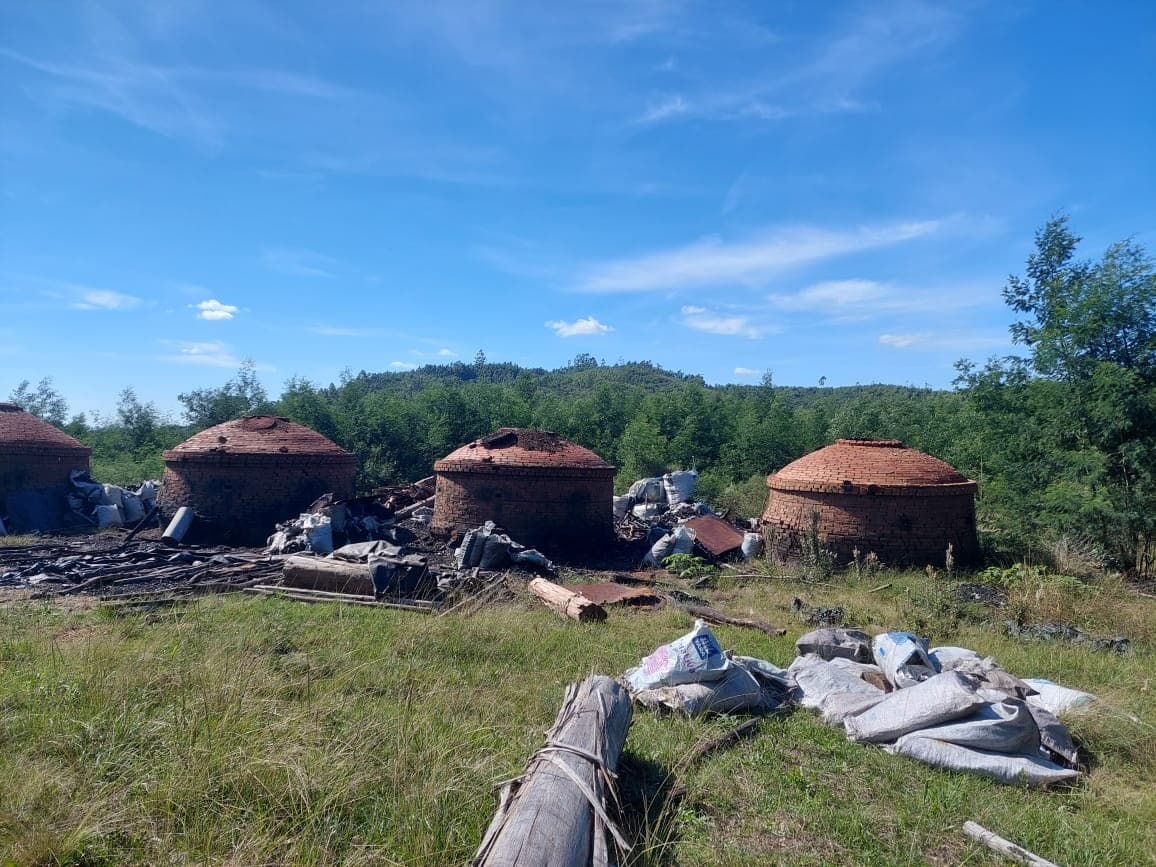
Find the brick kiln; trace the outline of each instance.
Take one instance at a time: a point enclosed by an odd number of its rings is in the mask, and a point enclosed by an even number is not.
[[[947,545],[951,543],[956,564],[965,565],[978,561],[980,554],[976,533],[974,499],[977,486],[949,464],[894,440],[839,439],[833,444],[802,457],[768,477],[769,499],[761,520],[770,546],[781,558],[798,558],[817,514],[816,530],[823,545],[843,562],[849,561],[855,548],[864,556],[873,551],[885,564],[944,566]]]
[[[612,508],[614,467],[592,452],[551,432],[533,429],[502,428],[496,433],[465,445],[435,463],[436,499],[432,530],[445,535],[471,529],[491,519],[517,542],[551,552],[576,552],[586,547],[602,545],[613,539]]]
[[[264,544],[277,523],[296,516],[324,493],[333,492],[340,498],[353,496],[356,458],[327,438],[309,428],[281,417],[251,416],[225,423],[200,432],[164,454],[165,469],[159,503],[166,516],[182,506],[191,506],[198,518],[195,530],[199,538],[215,538],[239,544]]]
[[[69,435],[11,403],[0,403],[0,514],[9,514],[12,519],[10,529],[29,529],[21,524],[21,508],[14,503],[9,503],[9,495],[28,490],[49,490],[63,492],[68,489],[70,473],[74,470],[89,470],[91,450]],[[64,509],[61,496],[60,512]]]

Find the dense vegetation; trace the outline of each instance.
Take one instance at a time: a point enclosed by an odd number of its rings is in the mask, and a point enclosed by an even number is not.
[[[671,372],[645,362],[607,365],[586,354],[554,372],[486,361],[481,351],[473,364],[432,365],[408,373],[348,373],[328,387],[292,378],[276,400],[269,398],[249,364],[222,387],[180,394],[185,424],[174,424],[125,388],[114,419],[67,418],[67,406],[48,381],[21,384],[11,397],[94,447],[94,475],[123,483],[160,475],[160,452],[200,429],[252,412],[274,412],[309,425],[359,455],[362,488],[428,476],[433,461],[463,443],[506,424],[549,428],[596,451],[620,467],[620,483],[673,468],[698,467],[705,497],[753,513],[764,495],[764,474],[840,436],[894,437],[951,462],[980,483],[981,523],[989,552],[1019,556],[1079,560],[1152,574],[1156,567],[1156,273],[1144,250],[1128,240],[1114,245],[1097,262],[1076,259],[1077,239],[1061,216],[1041,228],[1024,277],[1010,277],[1003,296],[1018,317],[1011,331],[1028,356],[989,360],[983,367],[961,360],[955,391],[876,385],[841,388],[782,388],[767,376],[759,386],[708,387],[700,376]]]

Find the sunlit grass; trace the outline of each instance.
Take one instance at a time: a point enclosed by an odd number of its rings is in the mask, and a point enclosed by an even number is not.
[[[19,864],[449,864],[467,861],[494,809],[494,784],[516,774],[554,718],[565,684],[593,672],[617,674],[691,624],[678,610],[615,613],[604,625],[564,622],[527,597],[468,617],[435,618],[400,611],[308,605],[238,595],[203,599],[184,607],[126,617],[25,602],[0,611],[0,862]],[[638,864],[860,864],[999,863],[966,842],[957,829],[969,817],[1064,865],[1151,863],[1156,849],[1156,701],[1151,690],[1153,603],[1110,583],[1098,588],[1086,626],[1101,627],[1112,612],[1140,637],[1127,657],[1006,637],[999,624],[936,602],[923,574],[889,573],[860,582],[723,581],[709,594],[717,606],[779,623],[790,631],[781,639],[725,626],[715,630],[725,645],[785,666],[805,625],[789,620],[788,605],[795,594],[816,605],[843,605],[858,624],[874,629],[904,627],[922,610],[933,641],[974,647],[1022,676],[1042,676],[1100,695],[1099,709],[1071,724],[1093,757],[1089,777],[1069,792],[1028,792],[933,769],[853,743],[803,712],[764,722],[757,736],[696,765],[680,780],[688,789],[665,825],[656,825],[670,771],[705,733],[724,731],[734,720],[691,721],[637,712],[628,740],[622,779]]]

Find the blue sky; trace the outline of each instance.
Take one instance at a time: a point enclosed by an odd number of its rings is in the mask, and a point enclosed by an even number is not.
[[[174,413],[178,391],[222,383],[249,357],[273,394],[293,374],[327,384],[343,369],[393,370],[475,356],[553,368],[584,352],[609,361],[646,359],[720,382],[756,382],[768,368],[781,384],[885,382],[947,386],[956,358],[1006,354],[1009,315],[998,295],[1008,273],[1021,270],[1036,228],[1055,212],[1068,212],[1089,256],[1128,235],[1156,252],[1156,4],[1039,2],[878,3],[474,2],[74,2],[1,0],[0,38],[0,396],[24,378],[53,377],[75,410],[109,412],[124,385]]]

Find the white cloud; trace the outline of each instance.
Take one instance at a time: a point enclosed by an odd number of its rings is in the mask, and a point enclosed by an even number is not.
[[[416,369],[418,365],[409,362],[399,361],[391,361],[388,366],[393,370],[406,371]]]
[[[879,336],[879,343],[901,349],[925,344],[931,336],[929,332],[920,332],[916,333],[911,333],[883,334]]]
[[[746,315],[722,315],[702,307],[689,305],[681,307],[682,323],[688,328],[713,334],[743,337],[749,339],[757,339],[763,336],[769,329],[754,325]]]
[[[756,377],[762,375],[762,371],[755,369],[741,366],[734,368],[734,374],[735,376],[747,378],[752,377]]]
[[[82,291],[80,299],[76,301],[71,305],[74,309],[89,310],[125,310],[135,308],[141,304],[143,300],[138,297],[108,290],[87,289]]]
[[[837,311],[874,303],[880,300],[889,291],[885,287],[875,281],[859,279],[828,281],[812,285],[792,295],[770,295],[771,302],[781,308],[791,310],[824,310]]]
[[[878,339],[879,343],[897,349],[910,349],[932,351],[970,352],[1010,346],[1010,339],[1005,333],[999,332],[951,331],[937,331],[890,333],[881,334]]]
[[[380,337],[384,336],[384,332],[378,329],[324,325],[311,326],[310,331],[322,336],[333,337],[364,338]]]
[[[159,359],[166,362],[235,369],[239,367],[243,359],[236,356],[228,345],[219,341],[192,342],[186,341],[161,341],[175,348],[176,352],[160,355]],[[257,370],[272,370],[273,368],[266,364],[256,364]]]
[[[674,95],[650,106],[642,115],[637,118],[636,122],[640,124],[651,124],[666,121],[690,113],[692,107],[679,95]]]
[[[773,294],[767,297],[771,304],[781,310],[807,312],[833,319],[868,319],[880,314],[934,314],[952,310],[985,305],[995,299],[990,286],[985,287],[979,281],[974,285],[945,286],[928,288],[899,286],[862,279],[848,279],[821,282],[789,294]]]
[[[288,276],[305,277],[334,278],[340,266],[338,261],[326,255],[302,248],[278,248],[263,249],[261,256],[262,263],[271,270]]]
[[[225,304],[215,299],[209,299],[192,306],[198,309],[197,318],[210,321],[232,320],[240,308],[233,305]]]
[[[544,324],[559,336],[565,338],[577,336],[595,336],[607,334],[615,329],[597,320],[594,316],[584,317],[571,322],[556,320],[549,321]]]
[[[442,348],[437,351],[437,356],[445,358],[453,358],[458,357],[458,353],[450,349],[446,348]]]
[[[928,236],[939,229],[940,222],[935,220],[861,227],[853,230],[839,231],[802,226],[771,229],[755,239],[741,242],[724,242],[717,239],[706,239],[681,247],[592,265],[577,286],[578,290],[592,292],[639,292],[739,284],[763,284],[773,276],[790,268],[897,244]]]

